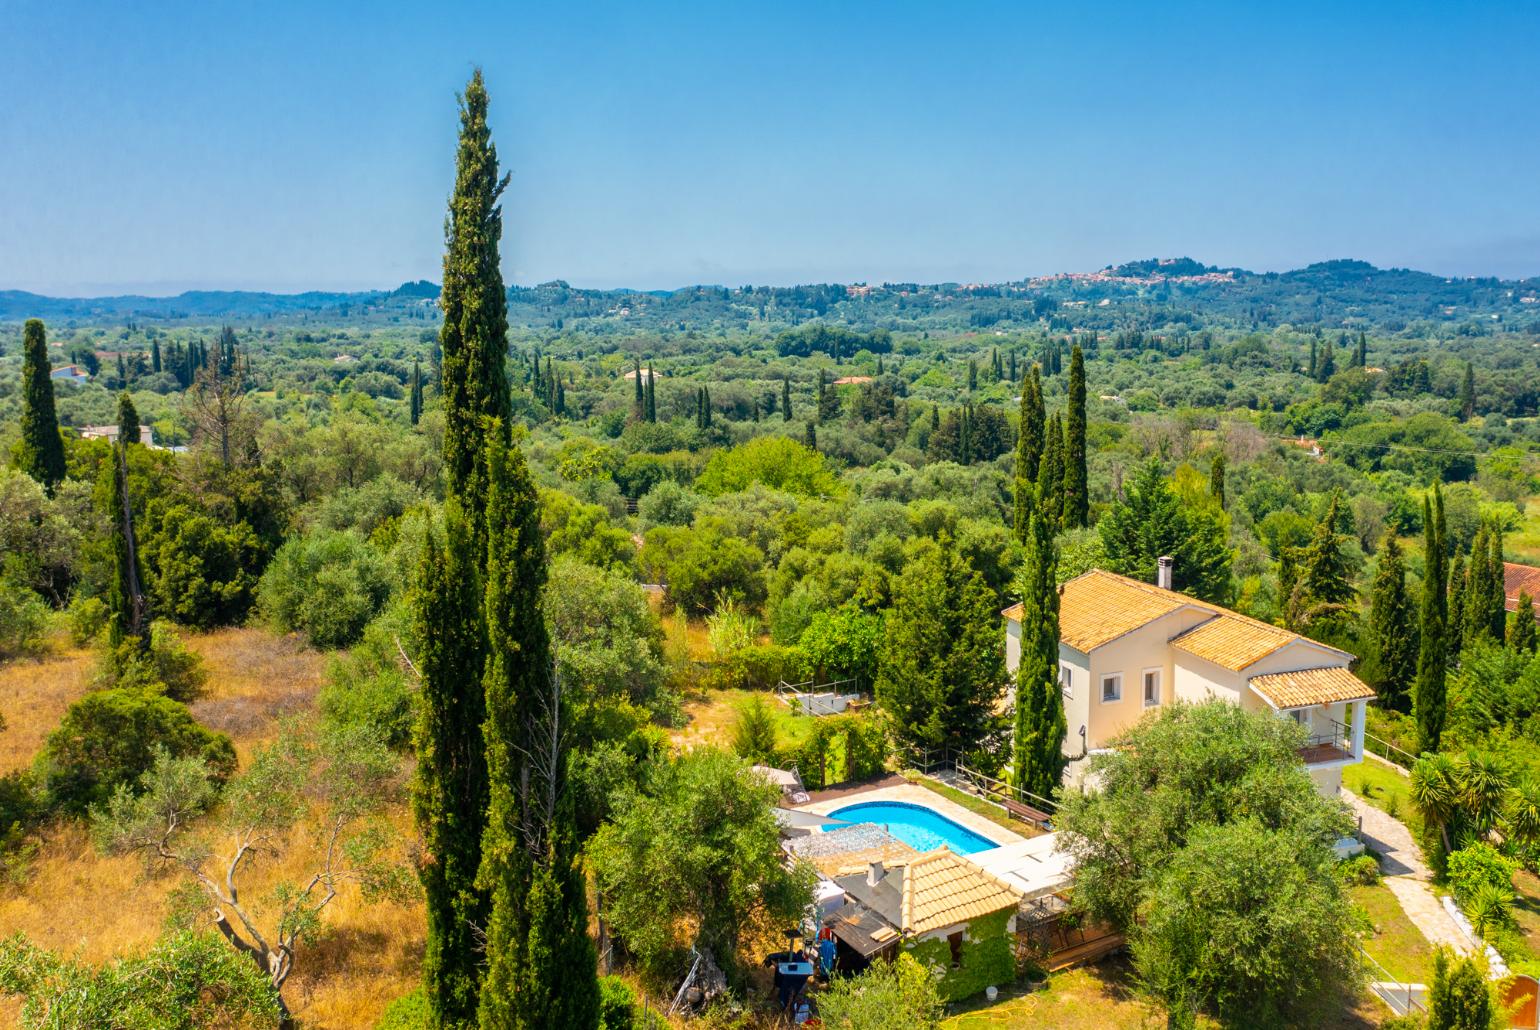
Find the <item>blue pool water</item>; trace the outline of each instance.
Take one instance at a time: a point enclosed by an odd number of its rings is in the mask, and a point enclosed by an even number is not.
[[[911,803],[883,801],[854,804],[828,813],[828,818],[854,823],[876,824],[882,826],[894,837],[923,853],[945,846],[957,854],[972,854],[997,847],[995,843],[928,808]]]

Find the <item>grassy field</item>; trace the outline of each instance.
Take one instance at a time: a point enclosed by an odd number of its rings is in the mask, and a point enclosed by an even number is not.
[[[1371,929],[1363,941],[1364,950],[1393,976],[1406,982],[1427,983],[1431,977],[1432,947],[1427,939],[1407,917],[1395,895],[1382,884],[1350,888],[1350,896],[1367,914]]]
[[[0,884],[0,925],[6,933],[23,932],[41,945],[96,963],[149,944],[161,931],[170,891],[181,881],[177,876],[148,873],[138,859],[104,857],[94,850],[82,823],[61,823],[48,827],[19,884]],[[368,1028],[392,999],[412,989],[419,977],[425,921],[420,904],[366,904],[353,887],[346,887],[327,911],[323,933],[301,949],[284,995],[307,1027]],[[292,641],[255,629],[233,629],[187,637],[189,646],[203,657],[210,674],[206,695],[193,706],[201,721],[231,734],[243,759],[259,744],[273,737],[283,716],[311,710],[324,674],[324,657]],[[28,763],[69,702],[87,689],[94,656],[86,651],[66,650],[42,661],[13,663],[0,667],[0,699],[12,728],[0,736],[0,768],[14,768]],[[257,864],[246,898],[263,898],[275,883],[307,872],[294,858]],[[0,999],[0,1026],[15,1026],[17,1007],[13,1000]],[[410,820],[403,806],[394,818],[404,830]]]
[[[1412,802],[1408,777],[1372,759],[1367,758],[1362,762],[1343,769],[1342,784],[1376,807],[1402,821],[1415,833],[1421,829],[1420,815]]]
[[[682,708],[688,720],[684,727],[671,732],[670,737],[676,747],[685,750],[704,745],[730,747],[733,729],[740,707],[755,697],[761,698],[773,713],[780,746],[784,749],[799,746],[811,734],[814,722],[811,717],[797,715],[770,692],[738,689],[714,689],[697,692],[688,696]]]

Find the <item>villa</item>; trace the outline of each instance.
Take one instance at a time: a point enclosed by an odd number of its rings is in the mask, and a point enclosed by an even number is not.
[[[52,369],[50,373],[50,379],[55,382],[65,382],[75,384],[82,384],[90,381],[91,375],[79,366],[72,364]]]
[[[1159,586],[1095,569],[1061,586],[1059,674],[1068,726],[1065,753],[1076,759],[1107,746],[1148,711],[1178,701],[1195,702],[1219,697],[1251,710],[1270,711],[1301,724],[1308,734],[1300,756],[1321,793],[1336,796],[1343,767],[1363,760],[1366,705],[1375,692],[1350,672],[1351,654],[1235,612],[1171,590],[1171,559],[1161,558]],[[1005,610],[1008,670],[1014,675],[1020,663],[1023,606],[1019,604]],[[1066,776],[1074,779],[1085,765],[1073,761]]]
[[[117,443],[120,428],[116,425],[101,425],[80,427],[79,434],[82,439],[101,439],[111,443]],[[139,432],[139,443],[157,450],[154,440],[152,427],[141,424]]]

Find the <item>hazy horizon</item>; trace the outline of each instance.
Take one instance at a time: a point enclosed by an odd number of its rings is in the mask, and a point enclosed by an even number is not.
[[[1299,4],[1277,11],[1192,3],[1179,10],[1113,2],[1094,20],[1058,7],[976,4],[946,14],[919,3],[825,11],[591,4],[579,11],[462,4],[447,9],[384,2],[367,16],[285,2],[246,11],[172,2],[144,9],[20,0],[2,18],[20,46],[0,68],[7,167],[0,179],[0,287],[57,296],[166,295],[197,289],[286,292],[389,289],[404,281],[439,278],[444,203],[452,180],[456,93],[477,63],[486,70],[495,143],[513,178],[505,204],[504,276],[512,283],[564,280],[594,288],[903,281],[1002,282],[1159,256],[1276,272],[1342,256],[1449,276],[1540,276],[1540,205],[1533,202],[1533,168],[1540,165],[1540,66],[1527,51],[1540,31],[1540,8],[1482,4]]]

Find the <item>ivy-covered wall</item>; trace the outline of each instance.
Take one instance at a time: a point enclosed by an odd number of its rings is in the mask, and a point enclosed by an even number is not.
[[[961,963],[953,969],[950,944],[945,936],[921,941],[905,946],[908,953],[927,967],[939,968],[944,974],[938,985],[942,999],[949,1001],[964,999],[980,992],[990,985],[1002,986],[1015,981],[1015,961],[1012,935],[1007,932],[1007,925],[1015,910],[1009,909],[973,920],[966,929],[961,950]]]

